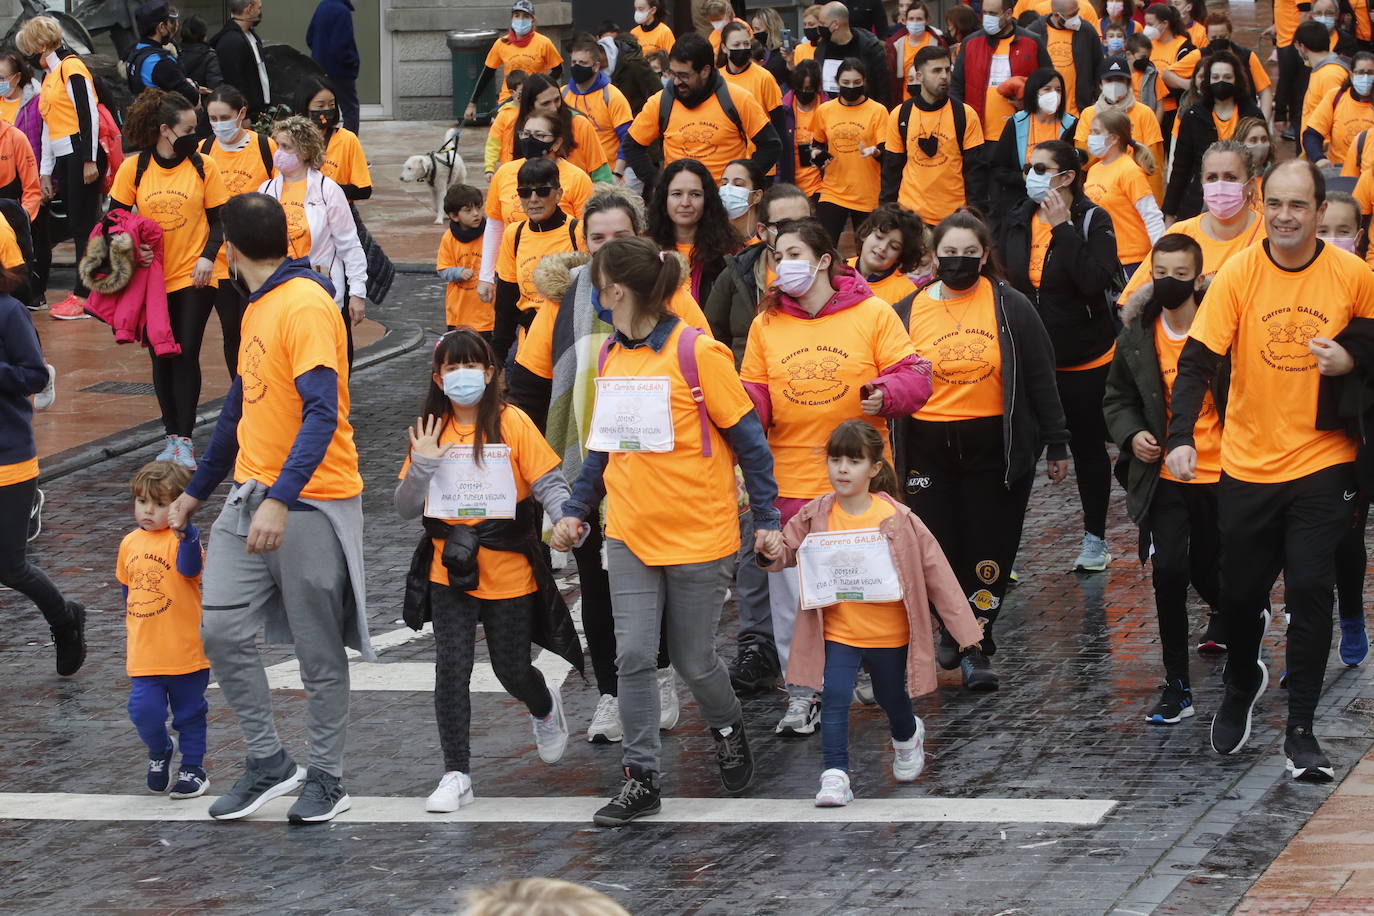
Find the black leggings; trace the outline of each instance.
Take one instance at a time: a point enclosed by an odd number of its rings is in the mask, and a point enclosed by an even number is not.
[[[1147,522],[1154,551],[1151,562],[1162,657],[1167,680],[1189,682],[1189,631],[1187,592],[1190,582],[1215,614],[1220,611],[1220,542],[1217,508],[1217,484],[1181,483],[1161,479],[1158,483],[1149,510]]]
[[[1337,577],[1336,582],[1339,617],[1343,619],[1363,619],[1363,591],[1367,562],[1365,539],[1369,508],[1368,495],[1363,492],[1356,498],[1359,504],[1354,522],[1337,549],[1336,558]]]
[[[168,294],[168,309],[173,335],[181,350],[178,356],[159,357],[150,349],[152,360],[152,378],[161,411],[166,434],[190,438],[194,428],[202,384],[200,350],[206,326],[213,306],[216,289],[210,286],[199,288],[189,286]]]
[[[1111,466],[1106,444],[1108,436],[1103,410],[1103,403],[1109,364],[1094,369],[1056,372],[1057,385],[1070,436],[1070,447],[1084,519],[1084,531],[1105,538],[1106,518],[1111,486]]]
[[[507,693],[525,704],[531,715],[542,718],[550,713],[553,701],[542,673],[531,664],[531,619],[535,596],[492,600],[480,599],[445,585],[431,584],[431,606],[436,647],[436,677],[434,705],[446,771],[470,772],[470,734],[471,714],[470,679],[474,663],[476,623],[481,620],[493,672]]]
[[[60,626],[71,622],[65,598],[41,570],[29,563],[26,553],[29,517],[38,480],[34,479],[0,487],[0,584],[24,595],[35,603],[50,626]]]
[[[220,281],[214,295],[214,308],[218,316],[223,340],[223,350],[226,367],[231,378],[237,376],[237,364],[240,341],[242,316],[246,305],[246,300],[228,279]]]
[[[859,227],[869,215],[868,213],[849,209],[827,201],[822,201],[816,204],[816,216],[831,237],[832,241],[837,247],[847,221],[857,233]]]
[[[61,193],[67,208],[68,224],[75,247],[75,264],[79,265],[84,256],[90,234],[100,218],[100,202],[102,185],[100,179],[88,184],[84,182],[83,170],[84,164],[76,153],[72,153],[56,159],[54,175],[59,181]],[[90,291],[82,281],[78,271],[74,286],[74,294],[84,299]],[[105,168],[101,162],[101,173]]]

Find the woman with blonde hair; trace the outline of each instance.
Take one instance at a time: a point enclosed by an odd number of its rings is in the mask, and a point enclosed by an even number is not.
[[[39,96],[39,109],[43,122],[40,182],[45,203],[54,196],[54,176],[61,189],[79,265],[84,256],[89,235],[99,219],[102,178],[107,161],[98,139],[99,118],[98,101],[89,69],[75,53],[58,54],[64,40],[59,23],[51,17],[41,16],[26,21],[15,37],[15,44],[33,70],[46,70]],[[83,319],[88,290],[78,275],[70,296],[50,309],[53,319]]]
[[[343,301],[346,279],[349,290],[361,292],[367,288],[367,263],[345,193],[338,183],[321,172],[326,150],[323,136],[313,122],[302,116],[292,116],[273,124],[271,138],[277,146],[273,161],[278,174],[261,185],[258,190],[280,201],[287,217],[289,255],[293,258],[306,258],[315,270],[331,280],[348,328],[361,322],[365,316],[365,301],[360,295],[349,295],[347,302]],[[348,351],[351,365],[353,351],[351,329],[348,338]]]
[[[784,56],[782,45],[783,20],[777,11],[771,8],[762,8],[750,13],[749,18],[753,41],[757,44],[753,49],[755,60],[775,78],[781,90],[785,91],[789,87],[790,71]]]
[[[1149,178],[1157,166],[1151,150],[1133,141],[1130,117],[1120,111],[1106,110],[1096,115],[1087,137],[1090,154],[1098,160],[1087,172],[1084,190],[1090,199],[1109,213],[1117,234],[1118,257],[1128,278],[1148,256],[1154,243],[1165,231],[1163,216],[1154,197]]]

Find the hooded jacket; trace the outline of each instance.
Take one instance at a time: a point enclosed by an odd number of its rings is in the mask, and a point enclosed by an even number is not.
[[[153,220],[128,210],[113,209],[91,232],[89,245],[78,270],[90,289],[86,311],[112,327],[116,343],[143,342],[158,356],[175,356],[182,353],[171,328],[163,267],[163,229]],[[152,261],[146,266],[138,264],[136,253],[144,245],[153,250]]]
[[[731,347],[737,368],[742,364],[750,328],[756,315],[760,296],[758,270],[767,246],[759,242],[748,246],[736,254],[724,256],[725,268],[718,276],[703,307],[703,311],[711,325],[712,336]]]

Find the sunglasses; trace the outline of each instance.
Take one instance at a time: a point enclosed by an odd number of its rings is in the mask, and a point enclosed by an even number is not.
[[[553,186],[547,185],[539,186],[518,186],[516,190],[519,198],[528,198],[536,195],[541,198],[548,198],[554,190]]]
[[[1028,174],[1033,171],[1038,175],[1042,175],[1050,171],[1052,167],[1042,163],[1032,163],[1022,167],[1023,174]],[[1063,173],[1060,171],[1053,171],[1050,177],[1056,177]]]

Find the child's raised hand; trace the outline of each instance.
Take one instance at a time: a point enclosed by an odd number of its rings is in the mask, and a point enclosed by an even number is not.
[[[443,456],[445,448],[439,444],[439,437],[442,430],[442,422],[438,417],[429,416],[416,419],[416,424],[408,429],[408,433],[411,452],[416,455],[427,458],[439,458]]]

